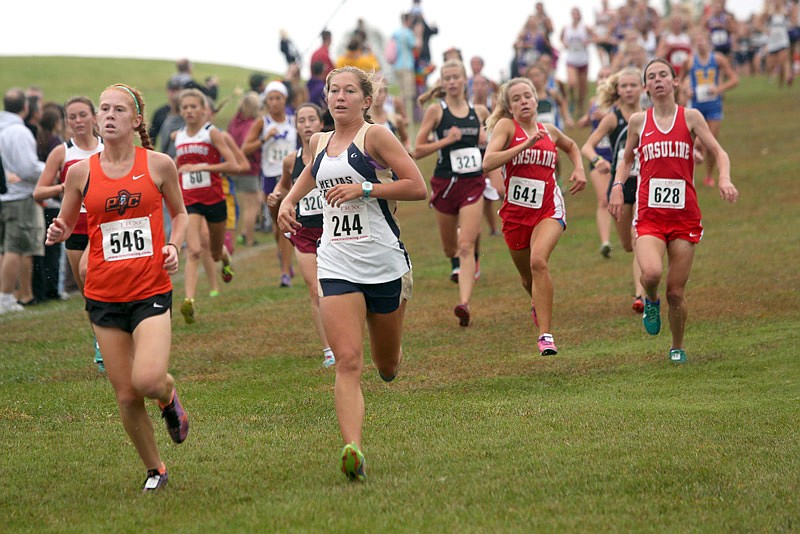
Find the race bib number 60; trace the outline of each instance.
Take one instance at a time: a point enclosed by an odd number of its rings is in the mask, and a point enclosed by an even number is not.
[[[652,178],[649,183],[648,207],[653,208],[682,209],[685,207],[686,192],[685,194],[686,183],[684,180],[676,179],[670,179]]]
[[[102,242],[105,261],[118,261],[153,255],[152,235],[149,216],[132,219],[114,221],[101,224]]]
[[[331,242],[359,241],[370,239],[370,231],[367,207],[366,203],[361,200],[343,204],[338,207],[333,207],[325,212],[324,226],[325,232],[329,233]]]
[[[192,172],[181,172],[182,184],[184,190],[196,189],[210,187],[211,185],[211,174],[207,171],[196,171]]]
[[[507,193],[508,202],[520,206],[533,209],[540,209],[542,206],[542,202],[545,190],[545,181],[539,180],[512,176],[509,182]]]

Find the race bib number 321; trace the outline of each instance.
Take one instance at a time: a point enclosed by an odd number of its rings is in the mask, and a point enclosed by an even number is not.
[[[118,261],[153,255],[152,235],[149,216],[137,218],[115,221],[100,224],[104,256],[106,261]]]

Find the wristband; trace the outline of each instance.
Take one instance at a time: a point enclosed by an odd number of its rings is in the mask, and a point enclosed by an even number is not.
[[[613,183],[611,187],[613,190],[613,187],[618,186],[624,186],[624,183],[622,182],[616,181],[618,182],[613,182]]]
[[[590,160],[590,169],[594,169],[599,161],[602,159],[601,156],[597,155],[595,157]]]
[[[180,255],[180,250],[177,245],[171,242],[169,242],[165,245],[170,246],[171,246],[175,248],[177,254]]]

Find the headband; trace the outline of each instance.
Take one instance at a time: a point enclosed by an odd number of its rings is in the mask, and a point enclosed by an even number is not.
[[[126,86],[121,84],[116,84],[112,87],[122,89],[125,91],[132,97],[136,107],[137,113],[137,115],[141,115],[140,107],[137,99],[133,92]]]

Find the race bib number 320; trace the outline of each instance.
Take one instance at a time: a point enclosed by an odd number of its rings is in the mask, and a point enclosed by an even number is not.
[[[326,211],[325,214],[324,224],[325,232],[329,233],[331,242],[359,241],[369,239],[370,235],[369,219],[366,203],[360,200],[350,203],[346,203],[340,206]]]
[[[152,235],[149,216],[137,218],[101,223],[103,252],[105,261],[118,261],[153,255]]]
[[[686,181],[678,179],[672,179],[652,178],[649,183],[648,207],[653,208],[682,209],[685,207],[686,192]]]
[[[319,215],[323,213],[323,198],[321,190],[315,188],[299,200],[298,204],[299,208],[299,214],[302,216],[308,216]]]

